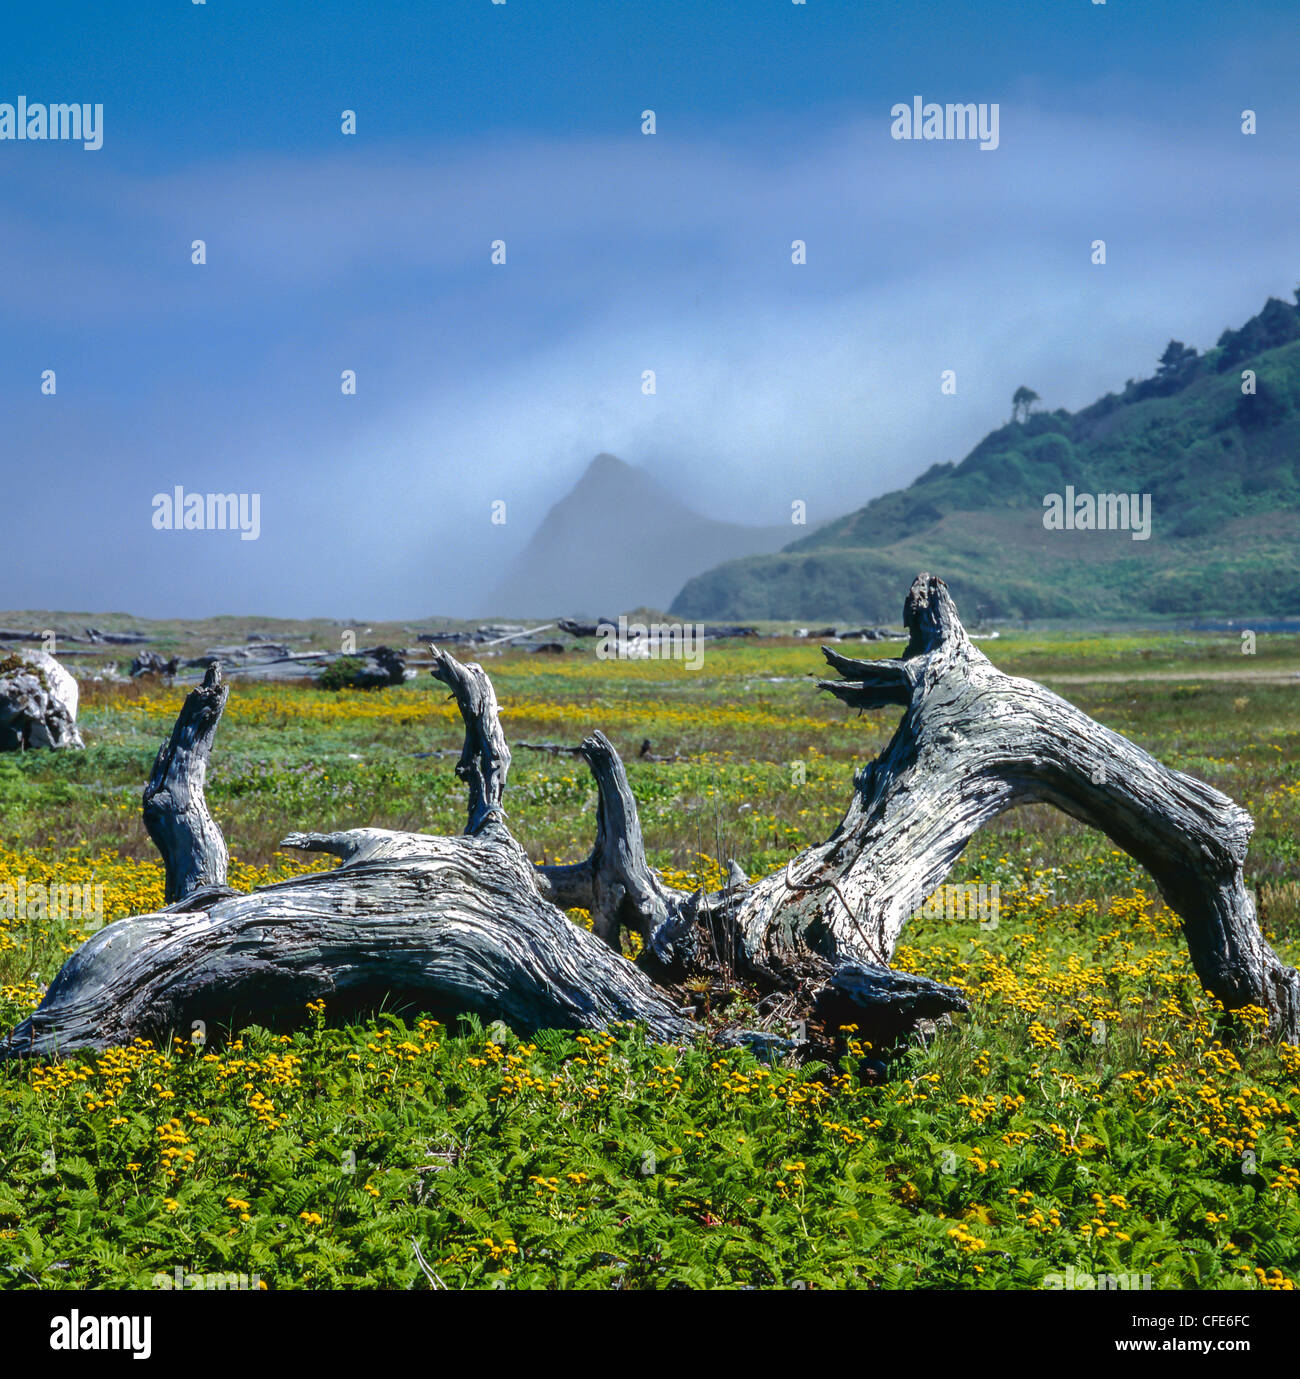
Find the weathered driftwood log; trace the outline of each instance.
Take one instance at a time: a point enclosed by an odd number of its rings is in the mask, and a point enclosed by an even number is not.
[[[252,641],[237,646],[213,648],[182,663],[185,669],[205,669],[219,663],[225,675],[250,680],[271,681],[316,680],[331,689],[379,689],[403,683],[407,676],[407,662],[404,653],[385,646],[358,649],[350,653],[327,651],[293,651],[285,644]],[[174,675],[179,663],[175,660],[165,664],[155,653],[145,652],[132,667],[133,676],[141,666],[142,674],[159,669]]]
[[[179,657],[166,659],[158,652],[147,650],[138,654],[132,661],[129,672],[132,679],[145,675],[174,675],[179,667]]]
[[[471,1011],[524,1032],[543,1027],[597,1028],[622,1019],[642,1021],[658,1040],[682,1038],[688,1022],[642,972],[591,937],[538,895],[526,853],[503,829],[489,827],[479,836],[453,839],[365,830],[337,835],[290,835],[287,844],[340,855],[344,865],[192,909],[181,906],[111,924],[85,943],[60,971],[38,1010],[14,1030],[3,1052],[48,1055],[75,1048],[101,1048],[176,1031],[188,1035],[195,1020],[211,1030],[253,1019],[266,1024],[301,1015],[306,1001],[325,997],[335,1009],[417,1008],[447,1020]]]
[[[619,619],[599,619],[594,622],[560,617],[555,625],[562,631],[573,637],[580,639],[603,637],[612,631],[617,632],[619,628]],[[754,637],[759,635],[757,627],[750,625],[712,624],[697,624],[698,635],[708,640],[731,638]]]
[[[790,954],[808,950],[832,964],[887,968],[906,918],[943,880],[973,834],[1002,811],[1034,800],[1050,803],[1103,832],[1150,871],[1170,907],[1180,915],[1193,964],[1204,986],[1230,1009],[1263,1006],[1278,1037],[1300,1041],[1300,975],[1277,958],[1260,931],[1242,869],[1253,824],[1248,814],[1210,786],[1161,765],[1147,753],[1040,686],[999,672],[968,639],[943,581],[922,574],[910,590],[903,619],[911,637],[902,659],[856,662],[823,647],[823,654],[843,678],[820,686],[860,710],[902,706],[903,719],[883,754],[856,773],[854,796],[840,825],[825,843],[808,849],[781,871],[742,891],[708,899],[703,906],[712,943],[733,956],[744,971],[779,976]],[[651,938],[652,950],[670,959],[674,946],[686,945],[677,966],[690,966],[699,937],[674,919],[671,901],[667,929]]]
[[[576,756],[581,754],[581,748],[570,744],[548,743],[534,743],[523,741],[516,741],[515,750],[529,750],[554,755]]]
[[[566,618],[559,618],[556,625],[562,631],[573,637],[581,639],[595,638],[604,635],[604,629],[611,627],[617,627],[617,619],[597,619],[594,623],[583,620]]]
[[[59,973],[38,1009],[0,1045],[0,1056],[49,1055],[76,1048],[102,1048],[179,1029],[299,1016],[306,1001],[324,997],[337,1007],[415,1006],[445,1019],[471,1012],[519,1029],[602,1027],[619,1020],[640,1021],[659,1040],[683,1038],[691,1028],[671,995],[544,899],[528,856],[506,828],[501,803],[510,761],[491,684],[481,668],[438,652],[434,675],[452,688],[466,723],[465,744],[456,771],[469,789],[467,835],[456,839],[367,828],[333,835],[291,833],[284,845],[337,855],[342,866],[236,896],[223,889],[225,849],[221,843],[219,869],[202,790],[206,760],[228,691],[214,666],[203,687],[191,693],[153,771],[147,809],[172,811],[150,827],[167,866],[169,909],[115,922],[84,943]]]
[[[88,640],[97,644],[103,643],[113,645],[137,645],[149,642],[151,638],[149,633],[140,631],[114,632],[105,632],[96,628],[88,627],[85,629]]]
[[[1251,825],[1247,814],[1208,786],[1168,769],[1040,686],[999,673],[968,640],[942,581],[920,575],[906,601],[909,646],[898,660],[861,662],[824,652],[843,679],[822,685],[852,707],[904,709],[895,737],[879,758],[858,772],[850,808],[828,841],[807,849],[781,871],[751,885],[736,867],[720,892],[687,894],[669,887],[647,862],[634,798],[618,753],[600,732],[580,746],[598,790],[596,836],[590,857],[573,865],[534,867],[506,827],[503,803],[510,760],[491,684],[483,670],[436,650],[433,673],[455,696],[467,729],[457,772],[469,791],[467,834],[455,839],[366,828],[338,834],[291,834],[285,844],[338,856],[342,866],[237,897],[215,889],[201,772],[225,698],[217,676],[190,697],[156,767],[152,806],[184,817],[154,832],[168,864],[169,910],[111,924],[72,955],[38,1008],[0,1047],[5,1056],[103,1046],[172,1028],[294,1015],[309,998],[330,997],[335,1005],[404,1004],[448,1016],[471,1011],[525,1030],[642,1021],[657,1040],[686,1039],[701,1028],[685,1015],[686,984],[720,991],[734,978],[751,984],[767,1008],[803,1023],[810,1051],[828,1051],[838,1025],[855,1022],[878,1041],[906,1033],[919,1020],[966,1008],[960,991],[888,967],[902,924],[945,875],[974,831],[1006,807],[1046,800],[1107,833],[1148,867],[1183,924],[1198,974],[1226,1006],[1263,1005],[1279,1037],[1297,1040],[1298,975],[1278,960],[1260,934],[1241,872]],[[619,955],[625,930],[642,940],[636,964]],[[566,907],[590,911],[590,934],[565,918]],[[771,1041],[772,1034],[731,1029],[721,1037]]]
[[[52,748],[83,748],[84,744],[76,723],[79,695],[77,682],[70,672],[51,655],[43,651],[6,652],[0,649],[0,751]]]
[[[229,687],[222,682],[219,661],[208,667],[202,685],[188,694],[168,742],[160,749],[143,795],[143,816],[148,833],[164,859],[166,902],[170,905],[183,900],[199,887],[226,888],[228,856],[222,832],[208,811],[204,789],[207,763],[217,726],[229,696]]]
[[[904,613],[910,641],[901,660],[857,662],[823,651],[843,680],[822,685],[844,702],[863,709],[899,704],[905,715],[886,751],[858,773],[850,809],[832,837],[782,874],[755,886],[736,919],[747,948],[779,947],[795,934],[811,934],[820,949],[848,961],[863,953],[885,963],[909,914],[941,881],[976,830],[1012,806],[1037,801],[1053,804],[1109,837],[1150,871],[1166,901],[1180,917],[1193,964],[1204,986],[1230,1010],[1253,1004],[1265,1008],[1278,1035],[1294,1043],[1300,1038],[1300,975],[1278,959],[1261,933],[1242,873],[1253,823],[1247,812],[1204,783],[1170,768],[1038,684],[1000,673],[968,639],[943,581],[924,575],[913,584]]]
[[[642,934],[662,974],[688,974],[704,953],[759,981],[784,983],[811,953],[835,969],[846,963],[877,974],[887,969],[903,925],[921,902],[941,883],[975,831],[1004,810],[1033,801],[1049,802],[1103,832],[1146,867],[1182,922],[1192,961],[1203,984],[1231,1010],[1254,1004],[1266,1009],[1278,1038],[1300,1041],[1300,974],[1279,960],[1261,934],[1242,871],[1253,825],[1248,814],[1216,790],[1170,768],[1037,684],[1001,673],[970,643],[943,581],[925,574],[915,581],[903,610],[909,643],[901,659],[855,662],[825,647],[822,653],[843,678],[821,686],[859,710],[899,706],[906,712],[882,756],[858,771],[848,812],[828,841],[806,850],[779,872],[749,887],[730,887],[713,897],[686,897],[643,879],[644,858],[621,855],[620,922]],[[625,780],[593,768],[603,792],[627,793]],[[931,992],[932,1003],[942,1004],[947,993]]]

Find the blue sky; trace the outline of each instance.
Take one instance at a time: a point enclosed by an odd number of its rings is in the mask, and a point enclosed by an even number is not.
[[[0,141],[0,475],[4,480],[0,605],[196,616],[219,612],[377,617],[464,613],[598,450],[644,465],[699,509],[737,522],[781,522],[801,497],[812,520],[835,515],[967,449],[1005,416],[1018,383],[1072,409],[1148,371],[1171,334],[1202,348],[1300,278],[1297,235],[1300,15],[1292,4],[1126,3],[626,3],[250,4],[68,4],[9,19],[0,64],[0,100],[102,102],[104,147]],[[914,97],[1000,103],[1000,148],[890,140],[890,106]],[[174,488],[262,494],[261,538],[153,530],[151,495]],[[654,542],[652,519],[639,514],[628,539]],[[1089,244],[1107,239],[1107,266],[1091,265]],[[957,396],[940,396],[944,368],[957,370]],[[807,240],[808,264],[790,264],[792,239]],[[57,396],[39,393],[44,368],[57,370]],[[1242,109],[1258,111],[1258,134],[1240,133]],[[340,134],[341,110],[357,111],[357,135]],[[208,264],[190,264],[192,239],[206,240]],[[657,395],[641,395],[642,369],[657,371]],[[339,393],[345,368],[358,373],[356,397]],[[495,238],[507,241],[507,265],[489,263]],[[489,522],[492,500],[507,501],[507,524]],[[644,108],[656,110],[657,134],[639,132]]]

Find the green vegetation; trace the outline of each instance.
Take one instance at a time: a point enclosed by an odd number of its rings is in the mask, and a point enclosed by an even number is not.
[[[1295,616],[1300,601],[1300,309],[1272,298],[1261,312],[1203,356],[1171,340],[1154,375],[1075,413],[1032,411],[1037,395],[1023,387],[1014,394],[1014,420],[985,437],[962,462],[935,464],[908,487],[884,495],[774,554],[730,561],[688,582],[671,607],[675,615],[712,618],[804,618],[891,622],[898,618],[894,592],[922,569],[942,570],[961,606],[1001,619]],[[1150,494],[1151,539],[1135,542],[1130,531],[1045,531],[1043,497],[1071,486],[1078,493]],[[1255,371],[1255,393],[1243,393],[1244,368]]]
[[[354,686],[359,675],[363,672],[365,663],[361,658],[353,656],[343,656],[327,665],[318,682],[321,689],[336,691]]]
[[[446,1287],[1040,1287],[1053,1271],[1151,1275],[1152,1287],[1291,1287],[1300,1275],[1300,1056],[1264,1041],[1254,1018],[1230,1035],[1191,971],[1176,923],[1145,874],[1102,838],[1055,811],[1036,807],[1006,816],[976,838],[951,879],[999,885],[997,929],[924,915],[907,928],[897,965],[966,987],[974,1010],[881,1072],[850,1028],[831,1067],[764,1066],[746,1052],[648,1047],[637,1030],[541,1034],[524,1043],[501,1027],[441,1027],[416,1010],[385,1010],[354,1024],[308,1009],[296,1032],[208,1030],[207,1046],[134,1047],[56,1064],[0,1065],[0,1278],[6,1287],[144,1286],[160,1273],[246,1274],[271,1287],[430,1287],[411,1242]],[[716,884],[727,857],[760,876],[833,829],[849,796],[853,769],[888,741],[893,714],[854,716],[811,686],[821,658],[807,642],[711,644],[698,674],[677,664],[503,655],[488,661],[510,740],[570,741],[603,726],[626,757],[652,860],[678,885]],[[1010,635],[984,646],[1002,668],[1055,683],[1087,712],[1243,802],[1258,822],[1248,867],[1271,943],[1293,962],[1300,954],[1300,701],[1300,638],[1260,636],[1256,657],[1242,657],[1239,637]],[[461,733],[456,707],[428,680],[372,692],[236,682],[217,738],[207,793],[236,858],[231,882],[243,888],[324,862],[280,853],[277,841],[293,828],[401,827],[453,833],[463,824],[463,791],[451,772]],[[162,875],[140,821],[140,788],[185,692],[142,684],[84,686],[85,752],[0,758],[0,881],[101,882],[108,920],[161,905]],[[595,791],[579,762],[517,750],[507,799],[511,828],[539,860],[575,860],[591,844]],[[45,913],[0,919],[0,1022],[23,1015],[85,931]],[[680,761],[639,762],[642,738]],[[846,653],[885,656],[895,648],[872,643]]]

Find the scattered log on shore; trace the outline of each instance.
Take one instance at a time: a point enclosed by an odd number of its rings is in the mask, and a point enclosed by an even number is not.
[[[133,659],[129,673],[132,679],[145,675],[174,675],[179,667],[179,658],[175,657],[166,660],[160,653],[152,651],[143,651]]]

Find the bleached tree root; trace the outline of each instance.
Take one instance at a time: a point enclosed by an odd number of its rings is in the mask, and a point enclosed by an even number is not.
[[[859,771],[845,818],[826,842],[807,849],[779,872],[751,885],[735,866],[721,891],[686,893],[668,886],[647,862],[635,800],[614,746],[598,732],[580,745],[599,791],[595,842],[587,860],[567,866],[533,866],[506,826],[503,803],[510,760],[490,682],[481,668],[436,650],[433,674],[452,690],[466,726],[458,772],[469,796],[466,835],[455,839],[367,828],[336,834],[291,833],[285,845],[336,855],[342,865],[237,896],[225,889],[224,847],[203,802],[203,772],[226,695],[216,672],[187,701],[146,792],[151,831],[167,863],[169,909],[109,925],[72,955],[35,1012],[0,1045],[0,1056],[49,1055],[190,1028],[290,1018],[316,997],[355,1007],[409,1006],[445,1017],[471,1012],[525,1031],[640,1022],[657,1041],[689,1040],[704,1028],[693,1016],[737,982],[748,985],[762,1011],[791,1020],[799,1036],[783,1045],[823,1055],[844,1023],[885,1044],[941,1014],[967,1009],[962,992],[889,966],[904,921],[943,879],[975,831],[1004,809],[1033,800],[1050,802],[1106,833],[1147,867],[1179,915],[1198,975],[1229,1009],[1261,1004],[1279,1038],[1297,1041],[1300,979],[1274,955],[1260,932],[1241,872],[1251,829],[1249,816],[1215,790],[1160,763],[1037,684],[1003,675],[970,643],[941,580],[922,574],[904,608],[910,643],[898,660],[859,662],[824,652],[842,678],[821,686],[854,707],[904,709],[895,737],[879,758]],[[769,1033],[732,1027],[723,1038],[773,1042]],[[628,931],[642,942],[635,964],[620,955]],[[589,910],[591,933],[569,921],[564,909]]]

